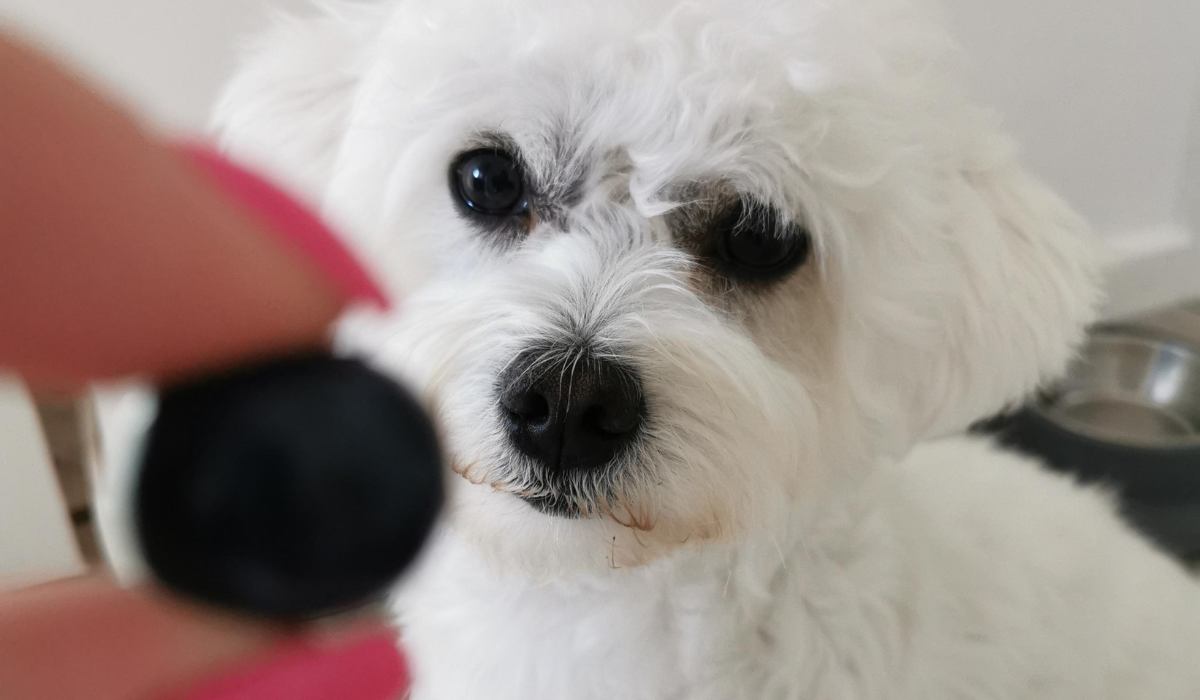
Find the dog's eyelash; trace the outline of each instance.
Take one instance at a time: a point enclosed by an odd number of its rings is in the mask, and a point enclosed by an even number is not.
[[[748,195],[723,196],[699,193],[670,215],[668,222],[679,245],[693,254],[710,275],[709,287],[713,290],[749,285],[773,284],[787,277],[806,263],[811,254],[812,242],[807,229],[773,206]],[[738,242],[735,250],[730,249],[730,241]],[[759,259],[752,259],[757,252]]]

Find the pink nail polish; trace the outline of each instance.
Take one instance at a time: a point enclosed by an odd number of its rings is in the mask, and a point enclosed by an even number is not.
[[[181,694],[172,695],[161,700],[400,700],[408,690],[408,671],[394,635],[381,632],[327,648],[309,641],[271,653],[266,660],[246,669],[218,679],[205,682]]]
[[[183,143],[176,148],[209,176],[223,191],[264,220],[273,233],[317,264],[329,278],[340,286],[351,299],[364,300],[386,309],[390,306],[387,297],[370,275],[322,221],[306,208],[265,179],[235,164],[209,147]]]

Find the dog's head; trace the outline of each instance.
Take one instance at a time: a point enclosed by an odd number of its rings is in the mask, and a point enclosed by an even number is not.
[[[693,543],[728,538],[814,504],[882,456],[897,455],[921,437],[957,430],[1021,397],[1062,368],[1093,312],[1095,259],[1083,226],[1061,202],[1014,166],[1011,145],[986,116],[962,100],[947,69],[956,56],[928,11],[914,0],[495,1],[408,0],[288,22],[268,35],[228,94],[219,114],[227,144],[321,199],[404,301],[396,319],[352,338],[384,366],[424,386],[445,428],[459,486],[453,526],[505,561],[549,574],[567,567],[636,565]]]

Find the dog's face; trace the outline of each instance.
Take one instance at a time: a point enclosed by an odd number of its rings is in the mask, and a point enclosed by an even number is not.
[[[223,108],[228,142],[315,190],[404,300],[396,317],[347,327],[347,344],[425,389],[445,431],[457,489],[452,525],[497,559],[546,576],[582,567],[639,565],[682,547],[733,537],[820,504],[881,456],[896,455],[918,438],[960,428],[1013,400],[1062,367],[1093,307],[1093,259],[1080,226],[1064,206],[1015,168],[1005,141],[943,81],[948,46],[924,12],[901,0],[640,2],[596,3],[524,0],[487,3],[409,0],[375,16],[312,19],[280,29],[233,89]],[[268,146],[287,137],[286,153]]]

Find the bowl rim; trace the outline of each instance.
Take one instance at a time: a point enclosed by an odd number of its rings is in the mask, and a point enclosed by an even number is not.
[[[1200,448],[1200,435],[1153,440],[1115,436],[1086,423],[1050,410],[1045,404],[1045,397],[1054,393],[1065,377],[1061,377],[1044,390],[1039,391],[1026,408],[1040,419],[1056,425],[1062,429],[1100,442],[1149,451],[1174,451]],[[1079,358],[1087,345],[1097,339],[1113,339],[1136,342],[1145,345],[1167,346],[1180,353],[1194,357],[1200,362],[1200,349],[1184,340],[1157,329],[1130,323],[1104,323],[1092,328],[1077,351],[1075,360]]]

